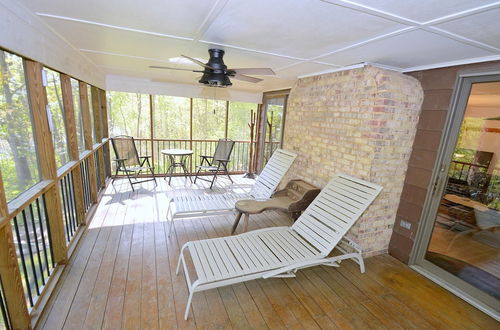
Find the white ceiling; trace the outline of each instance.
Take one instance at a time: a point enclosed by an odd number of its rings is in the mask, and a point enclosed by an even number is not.
[[[277,77],[265,77],[263,82],[254,84],[233,80],[233,88],[251,91],[262,91],[289,87],[297,77],[323,72],[362,62],[376,63],[404,71],[485,60],[500,59],[500,2],[477,0],[359,0],[353,1],[331,0],[149,0],[72,0],[21,0],[28,9],[40,17],[58,34],[109,75],[127,76],[150,79],[155,82],[195,83],[199,74],[187,72],[148,69],[149,64],[196,68],[179,64],[169,63],[168,59],[183,54],[201,59],[208,58],[207,50],[213,46],[226,50],[225,62],[230,67],[270,67],[277,73]]]

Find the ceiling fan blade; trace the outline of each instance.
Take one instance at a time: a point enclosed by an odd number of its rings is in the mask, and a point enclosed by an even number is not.
[[[210,66],[196,59],[185,55],[180,55],[183,57],[203,67],[213,70],[214,69]]]
[[[239,69],[229,69],[230,71],[234,71],[237,73],[242,74],[261,75],[275,75],[275,73],[272,69],[268,68],[241,68]]]
[[[263,80],[263,79],[256,78],[244,75],[237,73],[231,77],[238,80],[240,80],[245,81],[253,83],[257,83]]]
[[[183,71],[198,72],[202,72],[204,71],[188,69],[178,68],[171,67],[159,66],[149,66],[149,68],[158,69],[176,70]]]

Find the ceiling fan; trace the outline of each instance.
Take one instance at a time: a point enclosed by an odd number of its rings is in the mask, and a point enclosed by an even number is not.
[[[205,69],[201,70],[195,70],[161,66],[149,66],[149,68],[185,71],[199,72],[203,74],[199,81],[199,83],[214,87],[224,87],[233,85],[229,77],[239,80],[255,83],[262,81],[263,79],[247,76],[247,74],[264,75],[275,75],[274,71],[269,68],[252,68],[228,69],[223,60],[224,50],[218,49],[209,49],[210,59],[206,64],[194,58],[183,55],[181,56],[199,65]]]

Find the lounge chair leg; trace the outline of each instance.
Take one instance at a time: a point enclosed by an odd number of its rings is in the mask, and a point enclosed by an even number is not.
[[[166,217],[168,221],[169,217],[169,213],[170,215],[170,222],[168,236],[169,238],[172,232],[174,219],[171,209],[172,203],[171,201],[169,204],[169,206],[167,211],[167,215]]]
[[[361,254],[358,254],[357,258],[359,262],[360,270],[361,273],[364,273],[365,271],[365,267],[363,257],[362,258]]]
[[[180,274],[179,273],[180,268],[183,257],[182,252],[183,251],[181,248],[178,264],[176,270],[176,275]]]
[[[193,298],[194,291],[190,291],[190,293],[189,295],[187,304],[185,312],[184,319],[187,320],[189,315],[190,307],[192,300],[192,296]]]

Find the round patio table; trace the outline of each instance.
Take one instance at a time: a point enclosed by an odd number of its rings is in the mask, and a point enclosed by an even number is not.
[[[186,162],[188,158],[190,158],[194,151],[187,149],[165,149],[160,151],[164,156],[168,156],[170,164],[165,174],[169,176],[168,184],[171,185],[171,180],[176,168],[178,167],[182,169],[185,177],[192,181],[186,168]]]

